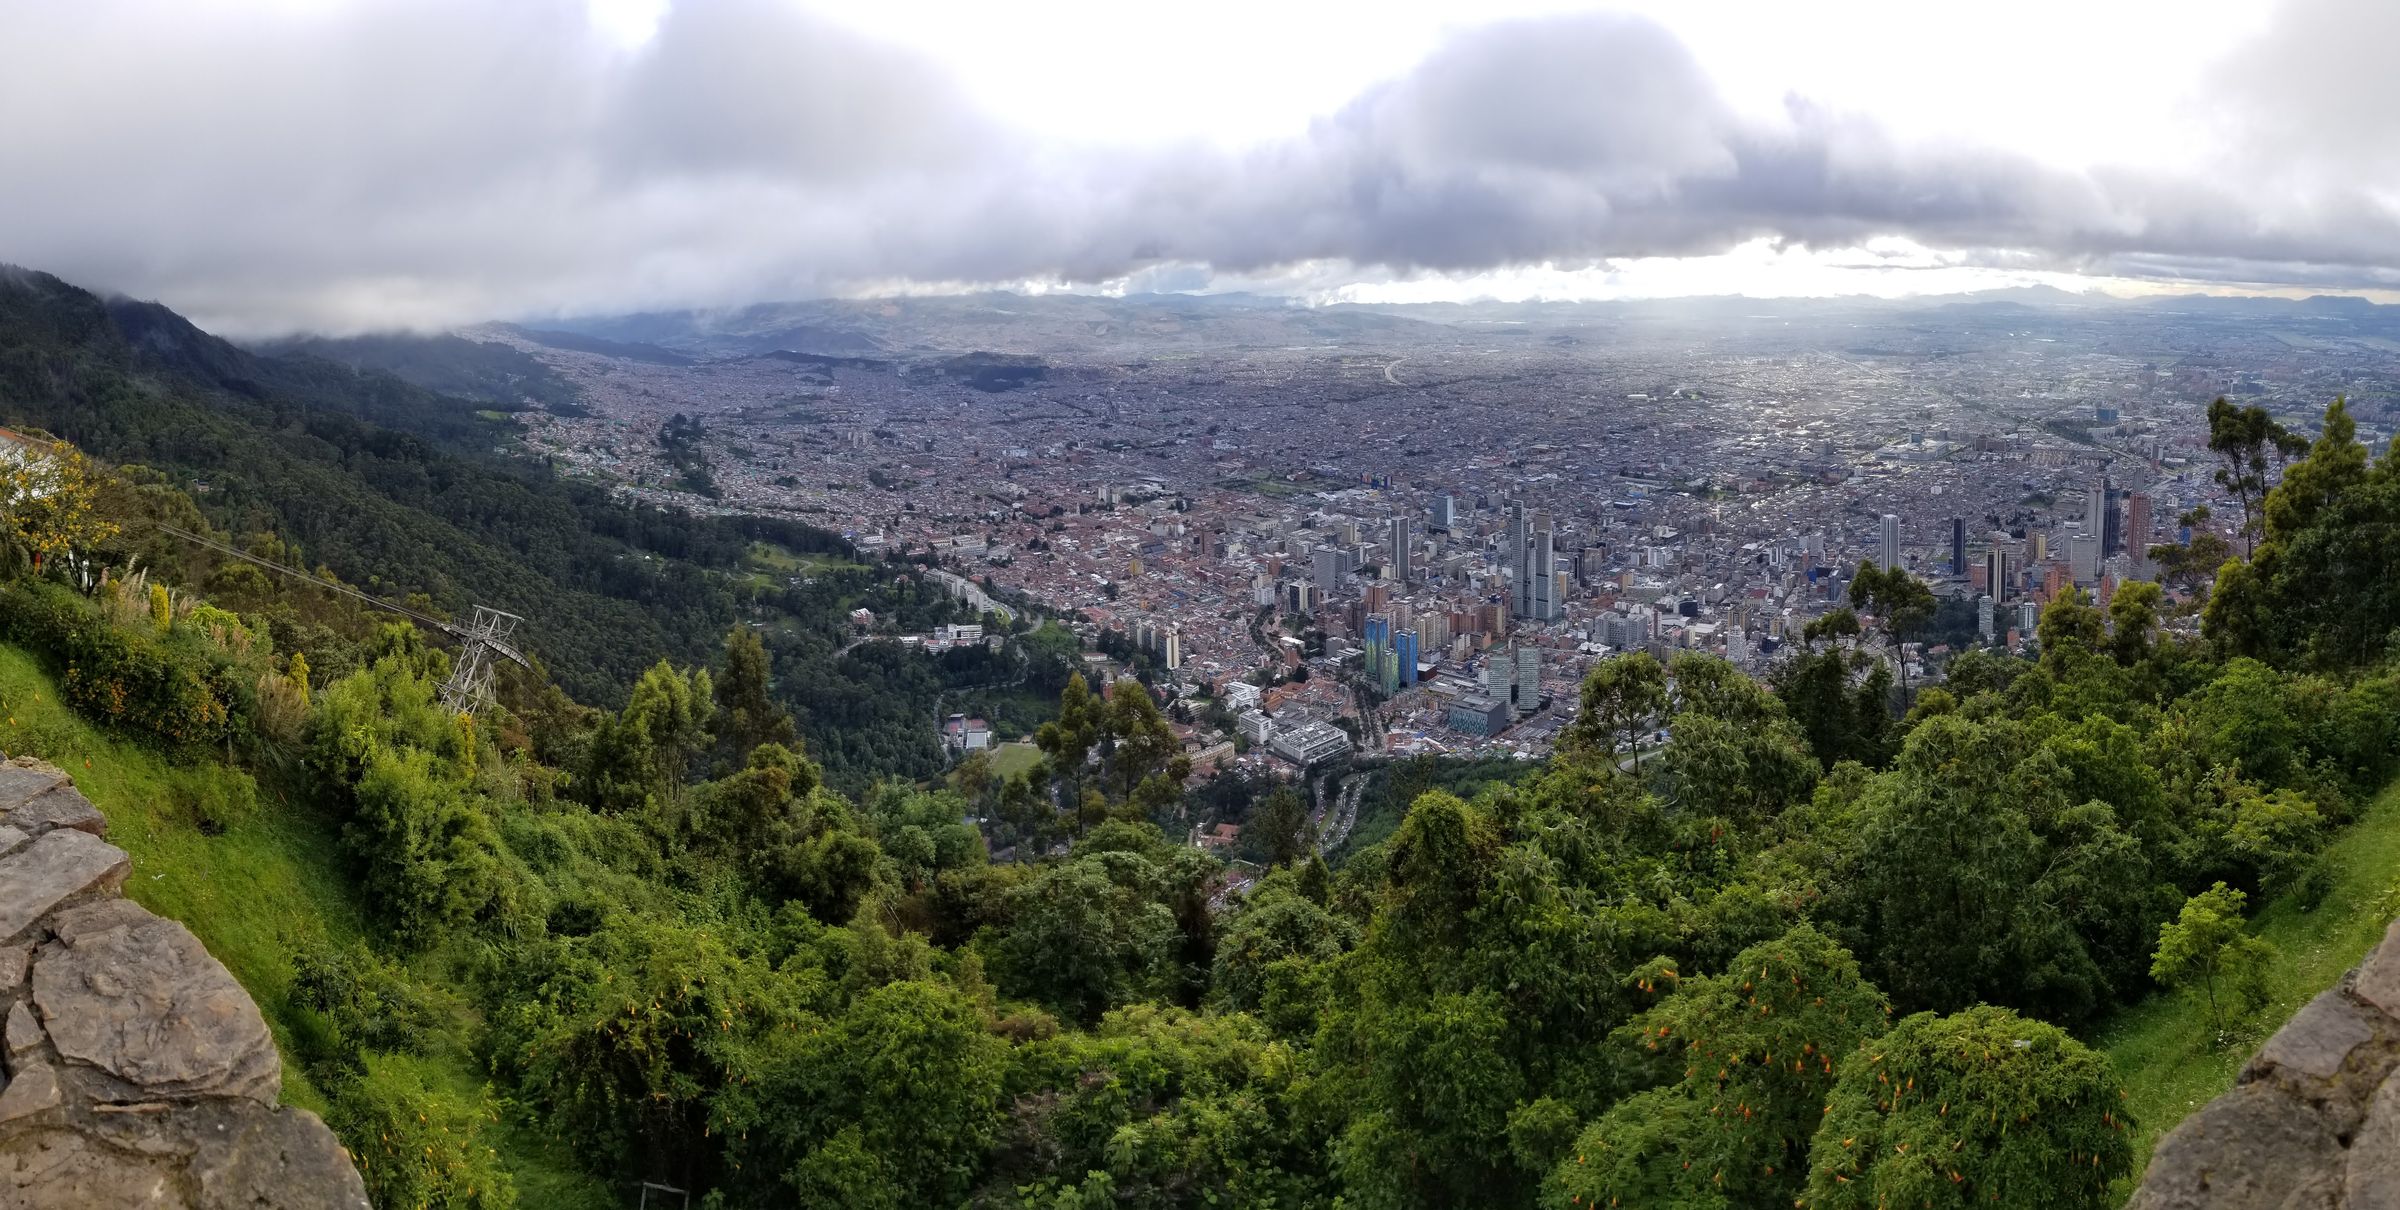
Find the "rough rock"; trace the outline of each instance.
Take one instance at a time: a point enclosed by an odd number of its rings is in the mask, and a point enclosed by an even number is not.
[[[332,1133],[312,1113],[275,1106],[282,1063],[255,1003],[188,930],[118,896],[130,866],[126,854],[98,839],[100,818],[55,768],[19,757],[0,767],[0,922],[0,1031],[10,1079],[0,1089],[0,1210],[80,1210],[85,1207],[154,1207],[178,1210],[368,1210],[362,1178]]]
[[[2351,1142],[2349,1162],[2346,1167],[2345,1195],[2348,1207],[2381,1207],[2400,1206],[2400,1073],[2386,1079],[2372,1100],[2363,1123]]]
[[[71,947],[79,944],[87,937],[116,928],[155,919],[154,915],[140,905],[126,899],[105,899],[55,913],[48,926],[55,939]]]
[[[105,835],[106,819],[85,797],[70,786],[60,786],[17,807],[6,816],[8,825],[28,833],[39,833],[52,828],[68,828],[86,832],[96,837]]]
[[[2397,923],[2359,968],[2297,1012],[2244,1067],[2236,1087],[2190,1116],[2161,1140],[2127,1210],[2400,1210],[2400,1058],[2400,931]]]
[[[2388,1015],[2400,1017],[2400,921],[2395,921],[2379,944],[2361,964],[2352,982],[2352,992],[2362,1002],[2374,1006]]]
[[[21,1002],[11,1006],[6,1015],[4,1032],[7,1057],[12,1067],[21,1057],[31,1053],[43,1042],[44,1034],[28,1007]]]
[[[33,1062],[14,1070],[4,1090],[0,1090],[0,1124],[17,1121],[58,1107],[62,1100],[62,1092],[54,1070],[46,1063]]]
[[[4,814],[40,795],[68,782],[68,775],[56,766],[27,758],[19,757],[0,764],[0,814]]]
[[[56,1049],[65,1059],[90,1065],[153,1093],[174,1096],[248,1096],[272,1105],[280,1084],[280,1061],[271,1036],[254,1002],[181,923],[142,914],[142,918],[46,945],[35,957],[32,981],[34,1001]]]
[[[20,940],[40,918],[80,895],[113,893],[121,887],[131,865],[125,852],[80,830],[57,830],[45,834],[25,848],[0,860],[0,942]]]

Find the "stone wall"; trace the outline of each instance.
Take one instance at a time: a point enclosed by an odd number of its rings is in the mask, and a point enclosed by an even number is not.
[[[2303,1008],[2242,1069],[2236,1087],[2189,1117],[2161,1141],[2129,1210],[2267,1210],[2385,1210],[2400,1207],[2400,1038],[2400,921],[2359,966]]]
[[[368,1204],[358,1172],[331,1132],[312,1113],[277,1106],[281,1056],[254,1001],[187,929],[120,897],[131,864],[125,852],[105,842],[105,821],[58,768],[20,757],[0,765],[0,1061],[8,1078],[0,1090],[0,1210],[106,1207],[278,1210],[323,1207],[363,1210]]]

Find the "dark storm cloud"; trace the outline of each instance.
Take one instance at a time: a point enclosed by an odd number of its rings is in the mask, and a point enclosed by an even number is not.
[[[1870,120],[1795,103],[1773,121],[1734,114],[1676,39],[1649,22],[1597,15],[1475,29],[1295,138],[1235,154],[1187,146],[1109,155],[1047,147],[990,124],[923,59],[861,39],[773,0],[684,0],[636,53],[597,41],[569,0],[371,0],[327,14],[211,14],[93,0],[75,5],[15,5],[0,14],[0,42],[18,49],[0,97],[0,257],[176,304],[237,331],[447,324],[505,315],[715,304],[894,284],[1106,279],[1183,264],[1257,277],[1335,261],[1374,275],[1716,252],[1753,237],[1828,248],[1899,234],[1987,263],[2221,280],[2389,284],[2400,258],[2390,187],[2400,180],[2400,146],[2380,126],[2400,100],[2343,7],[2297,4],[2236,63],[2213,115],[2233,158],[2210,174],[2069,173],[1985,148],[1901,144]],[[2398,5],[2364,15],[2400,27]]]

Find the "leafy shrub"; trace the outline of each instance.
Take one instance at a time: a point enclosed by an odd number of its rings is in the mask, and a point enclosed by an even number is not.
[[[430,1003],[387,961],[358,944],[338,948],[321,943],[301,949],[294,957],[294,976],[289,995],[292,1005],[313,1012],[321,1026],[322,1053],[310,1057],[354,1070],[363,1068],[363,1052],[422,1053],[436,1020]]]
[[[237,768],[221,765],[203,765],[189,768],[175,768],[170,771],[170,793],[175,814],[205,834],[220,834],[253,817],[259,806],[258,787],[251,775]]]
[[[194,634],[162,634],[149,627],[112,626],[93,605],[63,586],[45,581],[19,581],[0,594],[0,635],[42,653],[59,668],[67,702],[90,718],[187,748],[219,744],[244,730],[250,706],[250,680],[234,655]]]
[[[490,1139],[499,1114],[487,1088],[468,1100],[429,1085],[424,1063],[406,1055],[368,1055],[359,1077],[343,1086],[331,1105],[330,1124],[349,1144],[374,1205],[396,1207],[445,1207],[454,1210],[508,1210],[517,1204],[517,1192]]]

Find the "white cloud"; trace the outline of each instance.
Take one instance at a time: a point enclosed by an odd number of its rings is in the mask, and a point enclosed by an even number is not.
[[[2381,127],[2400,102],[2372,50],[2400,34],[2398,8],[2304,0],[2264,22],[2239,0],[2097,7],[2071,27],[2063,0],[2000,11],[1861,0],[1849,21],[1761,0],[1664,9],[1675,28],[1637,16],[1557,12],[1544,0],[1506,0],[1531,16],[1461,28],[1433,8],[1267,5],[1216,11],[1081,3],[1055,10],[904,0],[831,18],[776,0],[403,0],[154,7],[121,0],[0,8],[0,42],[18,50],[0,93],[0,257],[167,302],[234,332],[446,325],[484,318],[695,305],[934,283],[1235,281],[1294,289],[1821,292],[1949,289],[1974,280],[2171,279],[2400,287],[2400,153]]]

